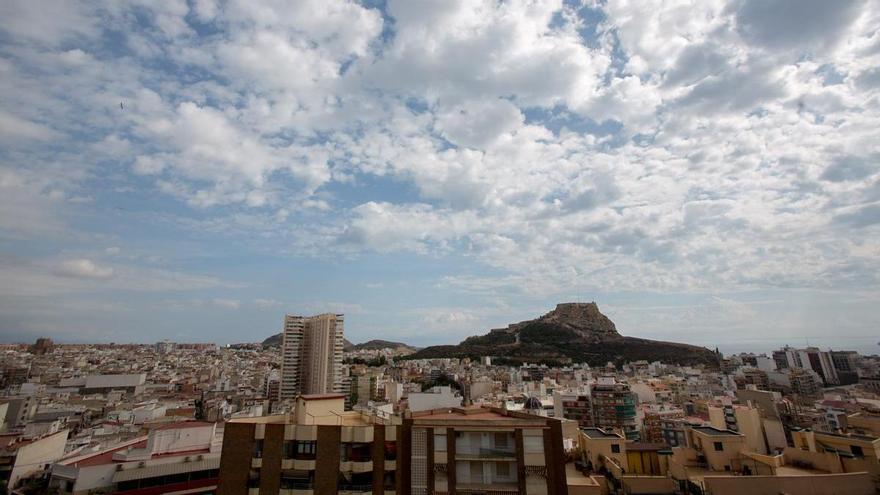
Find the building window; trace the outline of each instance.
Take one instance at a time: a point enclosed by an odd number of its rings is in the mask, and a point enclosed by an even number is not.
[[[304,441],[300,440],[298,441],[291,441],[289,446],[288,442],[284,442],[284,454],[287,459],[296,459],[302,461],[311,461],[315,460],[315,452],[318,442],[311,440]]]
[[[309,471],[286,470],[282,471],[280,487],[283,489],[290,489],[309,490],[313,489],[314,479],[314,471]]]
[[[372,460],[371,451],[371,443],[344,443],[340,445],[340,453],[341,461],[345,462],[349,461],[354,462],[366,462]]]
[[[611,452],[614,453],[620,453],[620,445],[618,444],[612,444],[611,447]]]
[[[714,442],[714,450],[717,451],[723,451],[723,443],[721,442]]]
[[[505,462],[501,462],[496,464],[496,476],[502,478],[506,478],[510,477],[510,464]]]
[[[252,457],[255,458],[262,458],[263,444],[263,439],[259,439],[254,442],[253,446]]]
[[[396,460],[397,456],[396,441],[385,441],[384,444],[384,452],[385,460]]]
[[[861,446],[851,445],[850,448],[852,454],[856,457],[864,457],[864,455],[863,450]]]
[[[396,490],[396,471],[386,471],[384,476],[383,483],[383,489],[386,491],[392,491]]]
[[[251,469],[249,472],[247,487],[250,488],[259,488],[260,484],[260,469]]]

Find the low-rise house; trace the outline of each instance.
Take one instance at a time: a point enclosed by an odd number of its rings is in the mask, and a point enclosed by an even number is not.
[[[17,487],[23,479],[42,473],[54,462],[63,456],[69,430],[64,430],[38,437],[28,438],[18,434],[3,435],[0,448],[0,484],[12,488]]]
[[[208,422],[188,421],[169,424],[151,431],[148,435],[135,438],[95,452],[84,453],[57,462],[52,467],[49,486],[60,493],[77,495],[102,492],[129,495],[142,495],[190,490],[209,491],[216,488],[219,476],[220,452],[220,443],[216,437],[216,424]]]

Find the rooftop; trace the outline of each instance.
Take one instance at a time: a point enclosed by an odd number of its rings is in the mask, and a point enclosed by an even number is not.
[[[584,474],[576,469],[575,465],[570,462],[566,464],[566,481],[568,486],[599,486],[598,482],[590,476]]]
[[[301,395],[297,398],[307,401],[314,400],[343,399],[345,398],[345,394],[337,393],[327,393],[323,394],[313,394]]]
[[[692,429],[698,432],[711,436],[720,436],[737,437],[741,437],[744,435],[728,430],[724,430],[720,429],[710,426],[693,426]]]
[[[203,427],[208,426],[212,426],[216,423],[205,421],[181,421],[162,425],[156,428],[156,430],[166,430],[181,429]]]
[[[618,434],[614,432],[610,432],[594,427],[586,427],[580,429],[588,438],[593,439],[623,439],[623,436]]]
[[[473,407],[445,408],[413,413],[411,417],[415,423],[431,423],[439,421],[457,423],[472,423],[476,421],[486,422],[488,426],[500,424],[506,427],[524,426],[535,427],[541,427],[547,424],[548,419],[543,417],[521,412],[507,411],[502,409],[474,406]]]

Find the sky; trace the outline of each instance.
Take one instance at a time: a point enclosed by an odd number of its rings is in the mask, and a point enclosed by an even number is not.
[[[864,0],[525,1],[417,0],[362,1],[192,0],[85,2],[66,0],[5,0],[0,3],[0,341],[27,342],[46,335],[60,342],[258,341],[280,330],[284,314],[345,313],[347,337],[356,343],[377,337],[421,345],[449,343],[548,312],[559,301],[595,301],[625,335],[693,343],[727,351],[764,351],[786,344],[878,353],[880,312],[880,3]]]

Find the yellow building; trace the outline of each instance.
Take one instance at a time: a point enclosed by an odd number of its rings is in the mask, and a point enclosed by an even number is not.
[[[668,452],[662,444],[646,443],[631,443],[626,445],[627,474],[634,475],[661,476],[665,476],[667,471],[665,460],[665,456],[661,456],[661,452]]]
[[[579,442],[579,447],[586,459],[588,468],[598,470],[603,466],[610,469],[607,465],[608,460],[611,460],[624,471],[628,470],[626,451],[626,440],[624,436],[609,430],[604,430],[600,428],[589,427],[580,429]]]
[[[846,420],[846,428],[848,432],[866,436],[880,437],[880,416],[860,413],[855,413],[848,416]]]
[[[813,465],[820,465],[833,472],[847,473],[866,472],[872,476],[880,493],[880,438],[871,435],[845,434],[838,434],[805,430],[791,432],[795,449],[822,455],[821,457],[817,456],[811,461]]]
[[[737,432],[744,436],[747,450],[761,454],[768,454],[767,450],[761,415],[757,407],[737,404],[720,406],[710,405],[708,409],[710,424],[717,429],[725,429]]]

